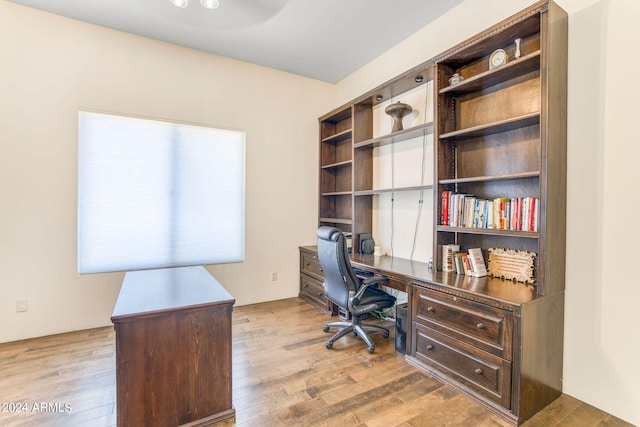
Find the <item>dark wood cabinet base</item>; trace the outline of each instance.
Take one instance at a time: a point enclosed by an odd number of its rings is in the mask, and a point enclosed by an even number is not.
[[[231,377],[231,318],[234,300],[222,286],[202,267],[181,268],[141,271],[127,273],[112,317],[116,332],[117,411],[118,427],[152,425],[156,427],[234,425],[235,411],[232,404]]]

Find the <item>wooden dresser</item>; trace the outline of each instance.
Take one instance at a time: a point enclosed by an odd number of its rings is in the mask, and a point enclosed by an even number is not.
[[[111,319],[115,326],[116,334],[117,418],[119,427],[135,426],[173,427],[177,426],[234,425],[235,411],[232,404],[231,375],[231,318],[234,299],[202,266],[130,272],[126,274]]]

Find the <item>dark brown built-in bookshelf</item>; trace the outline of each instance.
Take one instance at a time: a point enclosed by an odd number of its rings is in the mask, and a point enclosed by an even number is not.
[[[358,234],[372,232],[372,209],[374,196],[399,191],[429,191],[433,196],[433,272],[430,279],[411,280],[408,287],[410,328],[407,332],[407,361],[457,388],[514,424],[520,424],[560,395],[562,388],[562,369],[566,203],[567,14],[552,1],[541,1],[344,105],[320,118],[320,178],[319,225],[333,225],[353,234],[353,251],[358,252]],[[480,199],[535,197],[540,202],[537,232],[442,225],[442,196],[444,191],[471,194]],[[373,149],[430,134],[434,141],[434,185],[374,189]],[[495,277],[467,278],[439,271],[442,245],[458,244],[462,251],[480,247],[486,261],[489,247],[534,252],[534,284],[518,283]],[[373,107],[432,81],[433,120],[401,131],[373,137]],[[491,70],[488,62],[495,49],[505,49],[510,61]],[[511,300],[508,295],[530,295],[530,300]],[[450,78],[457,72],[463,81],[450,85]],[[516,39],[520,39],[520,56],[516,58]],[[493,293],[491,289],[507,290]]]

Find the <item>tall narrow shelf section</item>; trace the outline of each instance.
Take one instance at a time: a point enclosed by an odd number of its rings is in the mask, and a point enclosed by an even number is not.
[[[352,121],[351,108],[344,108],[320,119],[320,180],[319,221],[321,225],[331,225],[339,228],[346,232],[350,232],[352,223],[352,197],[353,193],[352,180],[353,171],[352,150]]]
[[[434,255],[442,245],[457,244],[465,251],[471,248],[482,248],[486,260],[488,248],[504,248],[535,253],[534,274],[538,296],[563,290],[564,260],[566,161],[566,28],[558,18],[567,15],[552,3],[541,3],[504,23],[500,24],[444,54],[437,66],[436,190],[434,203],[438,208],[435,224]],[[496,199],[509,200],[508,207],[513,210],[512,221],[504,227],[462,224],[452,221],[453,214],[447,201],[448,197],[455,194],[468,196],[495,208]],[[537,209],[532,208],[531,228],[516,223],[516,202],[525,198],[537,199]],[[491,65],[492,53],[499,49],[506,51],[507,61],[501,65]],[[463,79],[451,85],[450,79],[456,73]]]
[[[563,318],[565,262],[566,180],[567,14],[551,1],[542,1],[451,49],[437,59],[435,128],[434,257],[442,258],[443,245],[459,245],[460,252],[479,247],[492,272],[490,252],[494,250],[529,256],[533,253],[532,283],[518,283],[491,276],[470,279],[471,298],[466,301],[467,293],[456,294],[448,285],[459,278],[455,273],[435,272],[433,282],[414,287],[412,344],[409,361],[444,379],[515,424],[520,424],[560,395],[562,388]],[[446,319],[441,310],[429,311],[444,301],[448,310],[460,311],[474,303],[473,312],[487,318],[501,319],[497,329],[500,346],[487,349],[472,340],[484,337],[486,320],[478,323],[478,330],[467,336],[456,336],[456,332],[439,327]],[[470,216],[452,206],[452,199],[470,201]],[[506,60],[493,61],[497,52],[505,54]],[[531,205],[530,209],[520,210],[520,203]],[[465,321],[460,321],[454,328],[465,328]],[[503,217],[498,211],[503,205],[506,211]],[[529,296],[518,299],[513,296],[518,293]],[[449,350],[442,347],[441,342],[448,342]],[[492,313],[491,306],[500,308]]]

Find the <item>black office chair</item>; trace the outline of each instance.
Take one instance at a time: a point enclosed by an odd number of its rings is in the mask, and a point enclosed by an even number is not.
[[[318,254],[321,267],[325,276],[324,293],[327,298],[347,312],[351,314],[352,322],[332,322],[325,325],[323,330],[327,333],[332,326],[340,329],[326,343],[326,348],[331,349],[336,340],[352,332],[366,342],[368,346],[367,353],[374,353],[375,345],[366,331],[374,331],[381,332],[386,339],[389,335],[389,330],[380,326],[362,323],[362,317],[377,310],[392,307],[396,302],[394,297],[377,288],[378,283],[386,281],[385,277],[375,276],[362,280],[356,276],[349,260],[345,237],[340,229],[333,227],[320,227],[317,232],[318,238]]]

